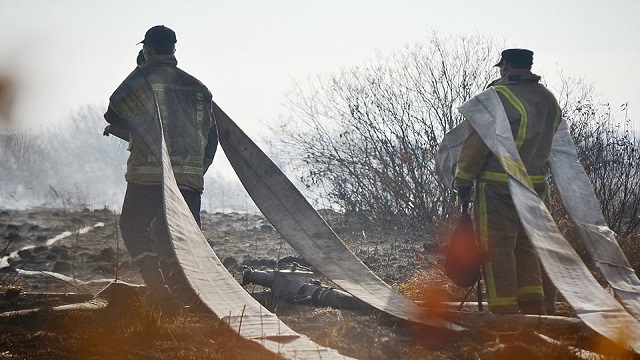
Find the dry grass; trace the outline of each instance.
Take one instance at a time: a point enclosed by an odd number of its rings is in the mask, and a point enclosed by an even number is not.
[[[119,308],[110,307],[94,311],[52,311],[46,309],[33,314],[0,320],[0,359],[179,359],[273,359],[277,357],[263,349],[258,345],[243,339],[217,320],[207,316],[198,316],[186,312],[174,317],[163,316],[161,312],[148,306],[142,300]]]
[[[0,319],[0,359],[272,359],[278,358],[255,343],[243,339],[212,316],[186,312],[170,318],[137,300],[95,311],[43,311],[26,316]],[[454,359],[469,360],[505,358],[510,352],[533,350],[540,359],[567,360],[580,359],[569,346],[611,352],[609,345],[585,334],[567,334],[548,329],[519,328],[512,326],[471,327],[469,333],[457,334],[408,324],[377,311],[350,311],[301,305],[278,308],[278,316],[290,327],[320,344],[334,348],[346,355],[360,359]],[[442,272],[441,259],[437,254],[437,241],[418,234],[413,240],[397,229],[391,234],[379,234],[363,224],[354,229],[338,228],[350,248],[376,272],[401,293],[410,299],[434,303],[462,300],[467,292],[449,282]],[[54,219],[64,225],[74,221],[81,227],[99,220],[107,225],[72,241],[78,243],[75,273],[82,272],[79,277],[85,279],[93,267],[121,265],[119,275],[125,278],[134,274],[133,270],[125,266],[126,260],[100,262],[97,255],[107,246],[113,246],[115,218],[110,211],[85,214],[61,212],[53,218],[43,218],[42,222],[54,229],[46,230],[55,234],[68,227],[54,228]],[[0,290],[0,312],[35,307],[48,307],[62,303],[63,299],[50,298],[46,299],[22,296],[23,290],[32,291],[44,290],[50,279],[42,278],[37,281],[25,277],[14,279]],[[253,230],[243,226],[225,231],[224,236],[234,241],[260,235],[261,244],[271,241],[277,245],[277,233]],[[47,253],[33,251],[27,267],[45,266]],[[21,225],[15,233],[23,238],[40,237],[41,227],[26,231]],[[534,331],[542,331],[560,342],[555,344],[539,340]],[[598,360],[633,359],[628,353],[601,356]],[[636,238],[622,244],[626,251],[639,243]],[[26,216],[31,220],[45,214],[33,213]],[[468,301],[474,301],[476,293],[471,293]],[[58,250],[66,249],[61,243]]]

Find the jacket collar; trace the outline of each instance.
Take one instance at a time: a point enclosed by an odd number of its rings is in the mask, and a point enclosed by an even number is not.
[[[501,78],[491,84],[495,85],[508,84],[519,83],[517,82],[525,81],[540,82],[541,76],[534,74],[529,70],[521,69],[514,69]]]
[[[156,65],[162,65],[177,66],[177,60],[175,56],[176,55],[170,54],[172,55],[154,55],[150,56],[146,59],[146,63],[145,66]]]

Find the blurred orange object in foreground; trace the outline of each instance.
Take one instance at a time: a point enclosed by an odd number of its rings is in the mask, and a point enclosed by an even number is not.
[[[0,121],[5,122],[10,122],[12,113],[13,106],[15,101],[16,88],[16,84],[11,77],[5,74],[0,74]]]

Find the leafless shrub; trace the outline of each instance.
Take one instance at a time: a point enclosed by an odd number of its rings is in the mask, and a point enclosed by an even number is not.
[[[444,134],[463,119],[456,109],[460,104],[482,90],[492,78],[491,68],[500,49],[492,39],[478,35],[442,37],[434,33],[422,44],[416,44],[389,56],[380,56],[367,64],[344,69],[339,73],[317,77],[297,86],[289,97],[289,113],[272,129],[287,156],[280,156],[292,160],[287,165],[300,176],[300,181],[318,197],[338,206],[349,216],[369,220],[384,227],[423,228],[450,215],[454,203],[452,194],[434,175],[434,158],[437,147]],[[633,233],[640,226],[638,186],[640,180],[638,142],[630,128],[625,105],[621,109],[625,119],[617,121],[609,105],[599,102],[592,87],[584,82],[563,77],[563,85],[558,98],[576,143],[581,162],[591,180],[607,221],[613,230],[621,234]],[[562,219],[561,209],[557,207],[552,210]]]
[[[33,191],[35,183],[28,173],[27,169],[38,167],[41,159],[46,156],[47,152],[42,138],[31,131],[26,130],[18,132],[5,134],[0,134],[0,182],[2,185],[0,188],[0,197],[5,199],[4,204],[12,200],[17,201],[22,197],[25,192]]]
[[[594,95],[594,89],[582,81],[570,78],[564,78],[560,99],[564,115],[568,122],[570,130],[578,151],[579,160],[590,180],[608,225],[617,234],[627,236],[637,232],[640,228],[640,144],[631,127],[631,122],[626,112],[628,104],[623,104],[618,111],[614,111],[609,103],[600,103]]]
[[[450,211],[452,206],[452,193],[435,177],[434,160],[438,145],[444,134],[463,119],[455,107],[486,87],[491,78],[490,70],[500,49],[493,40],[479,35],[442,37],[434,33],[423,43],[407,47],[395,54],[385,57],[380,56],[369,63],[343,70],[339,73],[318,77],[296,87],[289,97],[290,114],[282,118],[274,132],[281,143],[287,147],[304,184],[343,209],[346,214],[399,226],[427,225]]]

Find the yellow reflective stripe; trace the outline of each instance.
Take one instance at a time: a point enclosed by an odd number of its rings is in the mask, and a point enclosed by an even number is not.
[[[202,93],[202,87],[196,86],[189,86],[170,84],[156,83],[158,84],[152,84],[152,88],[156,95],[161,114],[167,114],[166,96],[165,91],[184,91],[195,92],[196,101],[195,104],[195,120],[196,124],[201,125],[204,117],[204,109],[205,105],[204,100],[204,93]]]
[[[543,184],[547,182],[547,176],[545,175],[536,175],[532,176],[529,176],[530,179],[533,184]]]
[[[495,298],[488,297],[488,300],[487,298],[488,303],[491,307],[508,306],[517,306],[518,304],[517,297],[513,297]]]
[[[161,115],[167,113],[162,111],[166,109],[166,97],[165,92],[166,88],[166,84],[152,84],[152,88],[157,97],[158,105],[161,111]]]
[[[498,297],[497,294],[495,280],[491,261],[485,264],[485,276],[487,291],[487,299],[488,303],[491,307],[508,306],[517,306],[518,302],[517,297]]]
[[[166,101],[166,94],[165,92],[166,88],[166,84],[152,84],[152,88],[154,92],[159,113],[163,129],[165,136],[165,141],[168,148],[171,148],[171,138],[167,134],[167,129],[168,125],[169,117],[163,115],[169,113],[168,108]]]
[[[479,227],[480,238],[480,242],[485,254],[488,250],[488,217],[487,212],[486,189],[486,183],[481,182],[478,184],[477,195],[477,211]]]
[[[497,294],[495,282],[495,279],[491,262],[486,262],[484,268],[486,285],[486,289],[488,297],[488,299],[495,299],[497,298]]]
[[[144,173],[155,174],[160,174],[162,171],[161,167],[153,166],[141,166],[135,167],[131,166],[127,168],[127,173],[136,173],[140,174]],[[174,174],[195,174],[202,175],[204,171],[203,167],[199,167],[195,166],[196,167],[184,166],[174,166],[172,167]]]
[[[561,110],[559,106],[560,105],[557,105],[556,110],[556,116],[554,122],[554,133],[555,133],[560,123],[561,119]]]
[[[196,124],[201,125],[203,121],[204,113],[204,96],[203,94],[198,92],[197,94],[196,92]]]
[[[507,182],[508,178],[508,174],[500,172],[493,172],[485,171],[480,174],[479,179],[482,180],[490,181]],[[547,175],[534,175],[529,177],[532,184],[543,184],[547,182]]]
[[[526,136],[526,130],[528,121],[528,117],[526,109],[524,105],[512,91],[507,87],[503,85],[498,85],[493,87],[494,89],[504,95],[507,99],[521,115],[521,120],[519,126],[518,132],[516,136],[515,142],[518,148],[522,146],[525,140]]]
[[[175,174],[197,174],[202,175],[203,173],[203,169],[202,167],[198,167],[178,166],[174,166],[172,169]]]
[[[189,155],[185,156],[171,156],[170,159],[173,162],[181,162],[186,163],[190,162],[193,163],[198,164],[203,162],[203,157],[201,156]],[[152,163],[156,163],[156,157],[153,155],[148,155],[147,158],[147,162]]]
[[[533,185],[528,175],[525,167],[521,160],[514,160],[508,157],[504,156],[499,156],[499,159],[502,166],[506,171],[508,173],[518,180],[524,185],[533,190]]]
[[[127,172],[130,173],[149,173],[158,174],[162,172],[162,171],[161,167],[155,166],[140,166],[136,167],[131,166],[127,167]]]
[[[503,182],[507,182],[508,178],[508,174],[504,173],[496,172],[488,172],[488,171],[480,174],[479,178],[482,180],[487,180]]]
[[[478,215],[480,243],[485,253],[488,251],[488,218],[487,211],[486,188],[487,183],[481,182],[478,184],[477,199],[477,205],[476,210]],[[486,262],[484,265],[485,283],[488,297],[487,301],[491,307],[504,306],[517,306],[517,297],[505,297],[501,298],[497,296],[495,277],[493,269],[492,262]]]
[[[457,178],[465,180],[471,180],[475,179],[476,176],[469,173],[463,171],[459,169],[457,169],[455,176],[455,178]]]
[[[533,286],[528,286],[522,287],[518,289],[518,295],[520,296],[524,295],[537,294],[544,294],[543,287],[538,285],[531,285]]]

